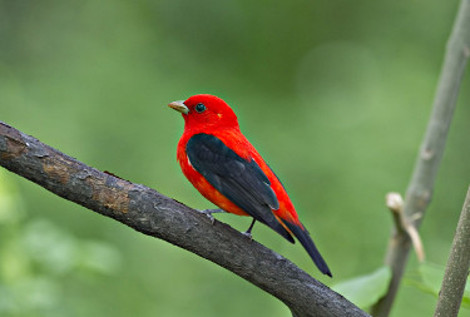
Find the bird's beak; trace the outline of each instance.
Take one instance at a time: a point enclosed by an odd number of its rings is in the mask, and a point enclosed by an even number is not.
[[[177,100],[179,101],[170,102],[172,103],[168,104],[169,107],[177,111],[182,113],[183,114],[188,114],[189,110],[187,106],[184,104],[184,100]]]

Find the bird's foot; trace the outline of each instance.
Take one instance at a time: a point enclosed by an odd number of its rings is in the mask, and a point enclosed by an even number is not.
[[[253,219],[253,220],[248,229],[246,232],[242,232],[243,235],[250,239],[251,242],[253,239],[251,232],[256,221],[256,219]]]
[[[220,209],[207,209],[203,210],[197,210],[201,213],[206,215],[210,220],[213,225],[215,223],[215,219],[213,215],[211,214],[216,213],[221,213],[225,212],[224,210]]]
[[[249,239],[251,242],[253,239],[251,232],[247,231],[246,232],[242,232],[242,236],[243,235]]]

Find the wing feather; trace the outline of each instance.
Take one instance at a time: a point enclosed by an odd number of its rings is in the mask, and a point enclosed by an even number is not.
[[[269,179],[254,160],[249,161],[244,159],[223,143],[220,139],[213,135],[200,133],[193,136],[188,140],[186,147],[186,151],[189,161],[195,170],[205,177],[208,182],[221,193],[236,205],[242,209],[255,219],[267,225],[292,242],[294,241],[288,231],[278,221],[272,211],[279,208],[279,203],[275,193],[272,189]]]

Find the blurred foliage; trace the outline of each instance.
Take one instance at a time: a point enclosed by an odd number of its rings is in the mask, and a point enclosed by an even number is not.
[[[60,1],[0,0],[0,119],[90,165],[152,187],[195,208],[212,208],[183,177],[175,160],[175,148],[183,126],[180,116],[166,107],[167,103],[197,93],[213,93],[227,100],[239,116],[242,129],[284,182],[301,216],[333,271],[334,280],[321,277],[300,245],[293,246],[260,224],[253,229],[255,239],[282,254],[328,285],[368,273],[381,266],[392,222],[383,200],[388,191],[405,192],[430,110],[446,43],[459,1],[324,1],[216,1],[212,0]],[[226,271],[183,250],[145,236],[55,196],[19,177],[2,174],[2,197],[0,204],[1,265],[0,308],[16,316],[60,315],[75,316],[285,316],[290,313],[280,302]],[[428,261],[444,265],[470,177],[468,136],[470,132],[469,81],[465,79],[431,205],[421,230]],[[400,290],[392,316],[430,316],[434,310],[436,298],[406,284]],[[242,231],[248,227],[250,219],[222,214],[218,218]],[[411,254],[408,272],[418,269],[416,258]],[[18,311],[17,301],[32,303]]]
[[[103,275],[115,275],[119,270],[121,262],[121,254],[112,246],[104,242],[79,240],[47,220],[39,219],[31,220],[25,213],[19,201],[19,196],[11,186],[12,181],[6,175],[6,171],[0,169],[0,204],[2,215],[0,222],[0,316],[59,316],[68,315],[69,308],[63,292],[69,282],[75,280],[79,283],[82,278],[90,276],[98,280]],[[84,276],[79,274],[93,274]]]

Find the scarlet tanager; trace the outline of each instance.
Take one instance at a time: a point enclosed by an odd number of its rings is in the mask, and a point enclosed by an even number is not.
[[[182,113],[185,123],[184,132],[177,146],[177,158],[184,174],[197,190],[206,198],[224,211],[240,215],[253,217],[253,221],[246,234],[250,235],[254,222],[258,221],[268,226],[292,243],[294,243],[293,235],[299,240],[321,272],[331,277],[332,275],[329,268],[317,249],[308,232],[299,220],[298,216],[290,199],[279,179],[257,151],[240,131],[236,115],[230,107],[220,98],[206,94],[192,96],[185,101],[174,101],[168,106]]]

